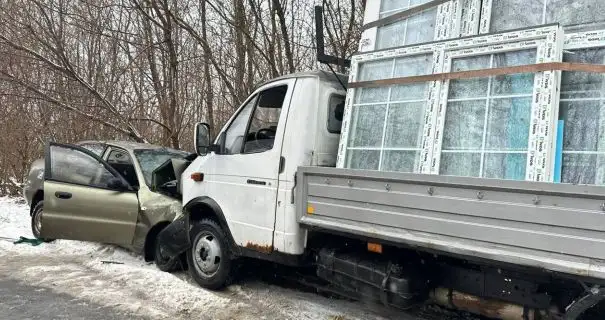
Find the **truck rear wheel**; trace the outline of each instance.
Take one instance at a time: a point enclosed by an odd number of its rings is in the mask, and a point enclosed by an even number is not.
[[[187,252],[187,260],[190,274],[199,285],[206,288],[214,290],[220,289],[228,285],[231,279],[231,254],[227,239],[220,225],[213,220],[209,219],[204,219],[193,225],[190,231],[191,241],[191,247]]]

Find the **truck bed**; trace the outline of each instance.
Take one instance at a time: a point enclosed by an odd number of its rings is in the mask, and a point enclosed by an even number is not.
[[[605,280],[605,187],[444,176],[314,167],[300,167],[298,173],[296,198],[300,224],[305,228],[372,238],[410,247],[460,256],[473,257],[538,268],[571,275]]]

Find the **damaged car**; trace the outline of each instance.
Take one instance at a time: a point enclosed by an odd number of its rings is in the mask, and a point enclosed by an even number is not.
[[[190,154],[182,151],[148,144],[118,141],[114,142],[85,142],[74,144],[49,143],[46,147],[44,159],[36,160],[32,165],[23,192],[30,207],[31,225],[34,236],[42,240],[62,239],[98,242],[118,245],[143,255],[147,261],[155,261],[158,268],[164,271],[174,270],[181,266],[180,257],[164,259],[157,240],[159,233],[182,213],[178,178],[187,165]]]

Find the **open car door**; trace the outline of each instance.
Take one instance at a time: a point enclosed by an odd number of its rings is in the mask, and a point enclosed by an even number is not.
[[[45,158],[44,199],[44,213],[41,218],[42,226],[40,234],[45,239],[64,239],[90,241],[124,245],[128,245],[132,243],[139,212],[139,206],[137,193],[115,169],[93,153],[79,146],[51,143],[46,147]]]

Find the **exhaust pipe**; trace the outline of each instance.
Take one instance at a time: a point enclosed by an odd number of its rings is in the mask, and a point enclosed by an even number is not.
[[[430,291],[430,297],[433,302],[439,305],[447,308],[460,310],[491,318],[505,320],[539,320],[548,319],[548,312],[544,310],[529,309],[523,306],[496,300],[490,300],[482,298],[450,289],[442,288],[438,288]]]

